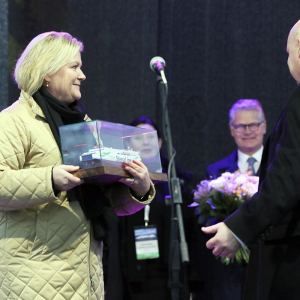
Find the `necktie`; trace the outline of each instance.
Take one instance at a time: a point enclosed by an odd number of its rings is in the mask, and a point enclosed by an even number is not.
[[[248,172],[248,174],[253,176],[255,175],[255,171],[254,164],[256,161],[256,159],[252,157],[250,157],[247,159],[248,165],[247,174]]]

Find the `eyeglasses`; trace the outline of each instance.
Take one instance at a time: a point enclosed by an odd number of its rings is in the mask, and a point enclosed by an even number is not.
[[[264,121],[263,121],[259,123],[243,124],[239,124],[235,125],[231,124],[232,127],[238,132],[244,132],[248,126],[251,132],[256,131],[257,131],[259,127],[263,122],[264,124]]]

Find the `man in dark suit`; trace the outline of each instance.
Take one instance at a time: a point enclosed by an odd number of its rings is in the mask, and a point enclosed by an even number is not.
[[[237,171],[244,173],[251,171],[253,176],[258,172],[263,149],[263,137],[266,132],[266,123],[264,113],[261,105],[258,100],[248,99],[239,99],[232,107],[229,112],[229,125],[231,133],[237,145],[237,149],[228,157],[209,166],[206,171],[206,178],[209,179],[220,177],[222,173],[227,172],[233,173]]]
[[[263,138],[266,131],[266,123],[263,109],[258,100],[248,99],[239,99],[232,107],[229,112],[229,125],[231,133],[237,145],[237,149],[227,157],[207,167],[205,175],[206,179],[213,179],[219,177],[222,173],[227,172],[233,173],[238,172],[243,173],[252,172],[254,176],[258,174],[263,148]],[[229,265],[222,264],[219,260],[214,259],[209,253],[206,252],[205,259],[210,261],[209,268],[205,271],[206,293],[205,297],[214,300],[240,300],[242,297],[243,287],[246,274],[246,269],[247,265],[244,263],[240,264],[235,262]],[[208,241],[206,237],[201,236],[198,238],[203,239],[202,243]]]
[[[300,271],[300,87],[298,86],[292,94],[280,116],[279,121],[267,140],[262,157],[259,190],[253,197],[223,222],[201,229],[206,233],[216,233],[216,235],[207,242],[207,247],[214,250],[212,254],[232,258],[241,246],[249,248],[251,252],[244,297],[245,300],[253,300],[257,299],[270,300],[299,299],[300,291],[299,279]],[[287,51],[289,55],[288,64],[290,72],[299,86],[300,78],[300,21],[298,21],[290,32],[287,43]]]

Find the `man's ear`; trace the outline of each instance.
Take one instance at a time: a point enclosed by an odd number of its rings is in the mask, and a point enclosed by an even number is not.
[[[229,125],[230,133],[231,131],[231,136],[234,137],[233,130],[231,126],[232,125]]]
[[[264,135],[266,133],[267,127],[267,123],[265,119],[264,124]]]
[[[298,38],[297,39],[297,47],[298,57],[300,60],[300,37]]]

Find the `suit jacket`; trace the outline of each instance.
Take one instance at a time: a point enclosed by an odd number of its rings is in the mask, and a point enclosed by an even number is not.
[[[238,153],[236,149],[233,153],[232,153],[227,157],[209,166],[208,167],[206,171],[205,178],[208,179],[214,179],[219,177],[222,173],[227,172],[233,173],[238,170],[238,163],[237,165],[238,159]]]
[[[299,218],[300,214],[300,87],[296,87],[280,116],[278,123],[268,138],[262,155],[259,191],[251,199],[225,220],[226,225],[249,247],[251,251],[245,295],[245,299],[299,299],[295,295],[300,292],[300,287],[295,281],[299,274],[300,260],[299,240],[300,228]],[[284,280],[277,279],[284,274]]]
[[[205,178],[208,179],[214,179],[220,177],[222,173],[228,172],[233,173],[237,171],[239,169],[238,164],[238,151],[236,150],[227,157],[209,166],[208,167],[206,171]],[[260,167],[255,175],[259,176],[260,171]]]

